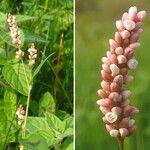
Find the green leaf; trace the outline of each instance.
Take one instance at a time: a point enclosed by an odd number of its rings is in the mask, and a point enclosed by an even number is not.
[[[46,141],[42,136],[37,133],[32,133],[34,134],[30,134],[26,139],[22,139],[18,142],[22,145],[23,145],[26,150],[48,150],[48,145]]]
[[[54,113],[55,111],[55,102],[52,96],[49,92],[46,92],[41,98],[39,102],[39,115],[42,115],[47,112],[51,112]]]
[[[65,129],[65,125],[64,124],[58,117],[51,113],[46,113],[46,118],[50,128],[56,133],[63,133]]]
[[[0,27],[4,28],[6,25],[7,18],[6,14],[5,14],[1,12],[0,13]]]
[[[46,141],[49,147],[50,146],[54,144],[56,140],[54,136],[54,134],[50,127],[49,126],[45,118],[43,117],[28,117],[27,124],[26,128],[27,128],[28,133],[31,134],[36,133],[43,137]]]
[[[73,117],[69,116],[71,117],[66,118],[63,122],[65,123],[65,127],[66,129],[69,128],[73,128]]]
[[[0,118],[0,140],[1,138],[0,143],[0,149],[3,149],[4,143],[6,144],[10,142],[14,142],[16,138],[16,134],[18,130],[18,126],[16,118],[17,102],[17,97],[16,93],[12,90],[10,89],[6,89],[4,93],[4,98],[5,99],[1,100],[0,107],[0,114],[2,114]]]
[[[28,95],[29,89],[30,88],[29,85],[31,81],[32,75],[32,71],[30,67],[29,66],[22,63],[16,63],[18,64],[9,65],[5,65],[2,70],[2,74],[3,74],[5,80],[10,84],[12,88],[16,90],[20,93],[26,96]]]
[[[24,35],[25,41],[29,41],[33,42],[34,41],[44,43],[48,43],[48,41],[46,41],[43,37],[36,35],[35,34],[30,32],[31,31],[24,31]]]
[[[15,15],[16,19],[18,23],[21,22],[23,22],[35,19],[37,18],[35,17],[23,15]]]
[[[61,110],[57,110],[56,112],[56,116],[57,116],[62,120],[64,120],[68,118],[69,116],[70,118],[70,114],[66,112]]]

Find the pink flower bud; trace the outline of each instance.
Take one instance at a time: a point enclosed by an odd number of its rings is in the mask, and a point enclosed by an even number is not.
[[[111,56],[111,52],[109,51],[107,51],[106,54],[109,59]]]
[[[112,130],[108,133],[113,137],[117,137],[119,133],[119,131],[115,129]]]
[[[110,60],[106,57],[102,57],[102,62],[105,64],[109,65],[110,64]]]
[[[129,99],[124,100],[121,104],[121,108],[122,107],[128,106],[130,102]]]
[[[105,126],[107,131],[109,132],[115,128],[110,124],[108,125],[107,123]]]
[[[110,93],[110,94],[108,98],[114,101],[114,102],[118,102],[119,98],[119,94],[117,92],[114,92]]]
[[[110,88],[111,92],[118,92],[122,89],[121,88],[118,84],[113,82],[113,83],[110,84]]]
[[[109,111],[110,113],[110,108],[109,107],[105,107],[101,106],[99,108],[102,112],[104,114],[108,113]]]
[[[120,71],[117,65],[113,64],[111,64],[110,67],[111,73],[112,71],[112,76],[116,76],[119,72]]]
[[[120,128],[119,130],[120,136],[124,138],[125,137],[129,134],[129,133],[128,129],[124,128]]]
[[[124,13],[123,13],[122,17],[122,21],[127,20],[129,17],[127,12],[126,12]]]
[[[139,18],[141,22],[145,17],[146,15],[146,11],[141,11],[137,13],[138,20]]]
[[[109,124],[109,123],[106,118],[105,116],[103,117],[102,118],[103,122],[107,124]]]
[[[132,7],[130,7],[128,12],[129,14],[129,19],[134,20],[136,16],[137,12],[137,8],[134,6]]]
[[[130,39],[131,43],[134,43],[138,41],[139,37],[139,32],[138,34],[137,32],[133,34]]]
[[[138,65],[138,61],[135,59],[130,59],[127,63],[127,64],[130,69],[136,69],[137,65]]]
[[[120,123],[119,126],[121,128],[128,128],[130,118],[128,116],[127,118],[123,118]]]
[[[97,104],[103,107],[110,107],[108,106],[112,105],[113,101],[109,100],[111,99],[106,98],[105,99],[101,99],[97,101]]]
[[[142,25],[142,22],[138,22],[137,21],[136,26],[134,30],[138,30]]]
[[[111,79],[111,78],[110,74],[106,72],[103,70],[101,70],[101,74],[103,79],[106,81],[110,81]]]
[[[126,47],[124,51],[124,55],[127,56],[130,52],[134,51],[132,48],[128,47]]]
[[[121,64],[128,62],[127,61],[126,57],[124,55],[121,55],[117,56],[118,63]]]
[[[111,112],[109,112],[105,114],[106,120],[110,123],[114,123],[118,118],[118,117],[115,113]]]
[[[121,92],[121,94],[123,98],[124,99],[128,99],[131,95],[131,91],[129,90],[125,90]]]
[[[117,107],[114,107],[110,110],[118,116],[122,113],[122,109],[121,108],[116,106]]]
[[[129,82],[133,81],[134,77],[130,75],[126,75],[124,78],[124,83],[131,83]]]
[[[136,107],[131,106],[127,106],[125,107],[124,108],[124,114],[127,116],[132,116],[136,115],[139,111]]]
[[[120,33],[122,38],[125,39],[130,37],[130,32],[127,30],[125,30]]]
[[[123,84],[123,76],[122,75],[118,75],[113,79],[113,83],[114,82],[120,85]]]
[[[113,47],[111,48],[116,49],[118,46],[117,42],[112,39],[109,40],[110,47]]]
[[[138,49],[140,47],[140,43],[136,42],[137,43],[133,43],[128,46],[133,49]]]
[[[122,39],[120,34],[121,33],[117,32],[115,34],[115,41],[119,44],[121,44],[122,43]]]
[[[104,91],[105,90],[99,89],[97,92],[100,97],[103,98],[109,97],[108,96],[108,94]]]
[[[115,54],[112,54],[110,57],[110,62],[113,64],[117,64],[117,58]]]
[[[136,130],[136,126],[133,126],[129,128],[128,129],[130,135],[134,133]]]
[[[109,65],[105,64],[102,64],[102,67],[105,72],[110,73],[111,73],[111,71]]]
[[[118,47],[115,49],[115,53],[118,55],[124,54],[123,53],[123,48],[122,47]]]
[[[110,89],[110,83],[103,80],[101,83],[101,86],[103,90],[109,91]]]
[[[131,20],[125,20],[123,23],[124,27],[129,31],[133,30],[135,27],[135,22]]]
[[[125,30],[124,29],[123,24],[121,20],[117,20],[119,21],[116,21],[116,26],[119,31]]]

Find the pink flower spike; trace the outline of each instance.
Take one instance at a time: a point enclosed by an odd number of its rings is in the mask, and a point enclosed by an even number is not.
[[[143,23],[143,19],[147,13],[143,11],[138,12],[137,8],[134,6],[129,8],[128,13],[126,12],[123,14],[121,19],[116,22],[117,31],[115,33],[114,38],[109,40],[109,49],[106,53],[106,57],[102,57],[102,66],[101,75],[102,79],[101,84],[101,89],[96,93],[103,99],[96,101],[99,107],[103,114],[102,118],[106,126],[107,131],[109,132],[110,136],[117,138],[121,142],[128,136],[135,132],[135,121],[133,117],[140,111],[137,108],[130,105],[130,101],[131,91],[124,87],[135,78],[129,74],[131,69],[136,69],[138,62],[135,57],[135,54],[140,46],[139,40],[140,34],[142,31],[141,27]]]

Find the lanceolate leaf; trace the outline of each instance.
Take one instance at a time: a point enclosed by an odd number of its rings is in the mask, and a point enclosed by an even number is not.
[[[5,80],[10,84],[12,88],[16,90],[20,93],[26,96],[28,95],[29,87],[30,89],[29,84],[31,80],[32,76],[31,68],[29,66],[22,63],[16,63],[18,64],[9,65],[5,65],[3,68],[2,73],[4,77]]]

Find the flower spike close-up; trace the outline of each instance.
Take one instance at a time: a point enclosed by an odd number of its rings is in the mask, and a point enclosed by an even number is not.
[[[118,31],[115,34],[114,39],[110,39],[109,42],[110,47],[106,54],[106,57],[102,57],[102,62],[103,62],[102,66],[101,75],[102,76],[101,89],[98,90],[98,94],[101,98],[97,103],[104,116],[102,118],[105,124],[107,130],[111,136],[117,138],[120,144],[121,149],[123,149],[123,142],[126,137],[131,135],[136,131],[135,120],[132,118],[140,111],[136,107],[131,105],[130,102],[131,91],[124,86],[129,83],[135,78],[128,74],[129,70],[136,69],[138,62],[135,57],[135,54],[140,45],[139,41],[139,37],[142,31],[141,27],[143,23],[143,20],[146,15],[146,11],[137,11],[137,8],[134,6],[129,8],[128,12],[125,12],[120,20],[116,21],[116,27]]]

